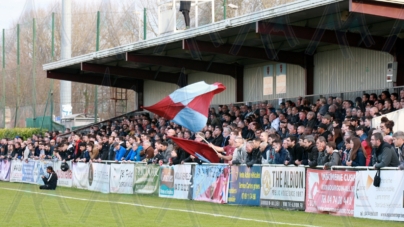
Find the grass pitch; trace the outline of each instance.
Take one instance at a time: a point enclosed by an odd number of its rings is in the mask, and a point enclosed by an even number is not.
[[[166,227],[175,226],[285,226],[385,226],[403,226],[403,223],[381,221],[307,213],[300,211],[289,211],[267,208],[223,205],[185,200],[166,199],[145,195],[128,195],[104,194],[97,192],[60,187],[55,191],[45,191],[39,190],[39,186],[19,183],[0,182],[0,226],[125,226],[162,226]]]

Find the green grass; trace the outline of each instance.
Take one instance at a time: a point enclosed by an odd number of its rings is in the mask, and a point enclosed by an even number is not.
[[[105,194],[83,190],[59,187],[56,191],[40,191],[37,185],[4,182],[0,182],[0,226],[143,226],[221,226],[255,226],[285,226],[277,222],[299,225],[328,226],[403,226],[403,223],[370,220],[347,217],[342,217],[320,214],[312,214],[299,211],[292,211],[255,207],[235,206],[215,204],[185,200],[166,199],[144,195],[127,195]],[[198,213],[192,213],[186,211],[206,212],[205,213],[222,215],[224,216],[215,216]],[[180,210],[169,210],[157,209],[161,207]],[[239,218],[255,219],[259,221],[243,220]],[[5,188],[10,189],[25,190],[21,191],[5,190]],[[44,193],[56,196],[43,195],[39,193]],[[132,204],[138,204],[143,206],[136,206]]]

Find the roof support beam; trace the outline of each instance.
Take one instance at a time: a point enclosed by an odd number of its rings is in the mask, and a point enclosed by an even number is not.
[[[268,54],[266,50],[263,48],[244,46],[240,46],[225,44],[218,47],[214,47],[213,43],[194,40],[191,45],[185,40],[183,40],[183,49],[191,51],[198,51],[225,55],[242,57],[246,58],[262,60],[269,61],[273,61],[285,63],[294,64],[304,67],[304,54],[295,52],[279,51],[274,55]],[[236,48],[236,54],[232,54]],[[274,51],[273,49],[269,51]]]
[[[315,43],[316,41],[325,43],[345,46],[356,47],[380,51],[382,51],[383,47],[387,40],[386,38],[374,36],[370,37],[374,40],[373,45],[367,47],[363,41],[363,39],[360,34],[352,33],[348,33],[344,31],[337,31],[329,30],[318,28],[319,29],[298,26],[278,24],[263,21],[259,21],[257,24],[256,32],[262,34],[266,34],[272,36],[280,36],[285,37],[288,39],[299,39],[310,40]],[[281,27],[287,27],[287,29],[278,29]],[[320,33],[321,37],[318,37]]]
[[[179,74],[169,73],[163,72],[159,72],[156,77],[156,72],[152,71],[121,67],[102,65],[87,63],[81,63],[81,71],[88,72],[103,74],[110,73],[108,74],[113,75],[127,77],[144,80],[152,80],[164,82],[178,84]]]
[[[233,64],[229,64],[210,62],[201,61],[181,58],[177,58],[162,56],[140,55],[130,54],[132,53],[127,53],[126,57],[126,61],[127,61],[152,65],[156,65],[176,68],[181,69],[188,69],[198,71],[207,72],[226,75],[230,75],[231,77],[235,77],[236,75],[237,66]]]
[[[367,14],[372,15],[383,17],[391,18],[395,19],[404,20],[404,9],[403,9],[401,4],[397,4],[385,2],[376,1],[360,0],[362,1],[354,0],[349,0],[349,10],[350,12]]]
[[[65,80],[75,82],[90,84],[97,85],[102,85],[104,79],[102,74],[83,74],[85,75],[77,74],[70,74],[53,71],[47,71],[47,78],[61,80]],[[114,87],[122,88],[127,89],[135,88],[139,87],[137,86],[138,80],[134,80],[118,78],[115,82],[110,84],[109,86]]]

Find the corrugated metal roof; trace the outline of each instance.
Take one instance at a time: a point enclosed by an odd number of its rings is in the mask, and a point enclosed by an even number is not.
[[[54,62],[43,65],[43,71],[52,70],[81,63],[121,54],[126,52],[130,52],[160,45],[162,45],[191,38],[216,32],[228,29],[230,27],[237,27],[254,22],[286,15],[330,4],[345,1],[343,0],[301,0],[267,9],[249,14],[241,16],[220,21],[184,31],[171,33],[154,38],[125,45],[88,54]]]

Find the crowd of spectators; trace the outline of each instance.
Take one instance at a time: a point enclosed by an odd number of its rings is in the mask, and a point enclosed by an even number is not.
[[[73,132],[63,137],[57,132],[48,132],[43,136],[35,135],[30,138],[2,138],[0,145],[0,159],[19,159],[23,160],[34,159],[72,160],[78,162],[97,162],[106,160],[124,162],[145,162],[151,164],[180,164],[186,162],[202,163],[203,161],[189,154],[175,144],[170,137],[175,137],[207,143],[217,154],[222,162],[230,165],[243,164],[250,166],[258,164],[308,165],[312,167],[321,166],[326,170],[334,166],[370,166],[375,168],[388,167],[397,167],[404,168],[404,131],[393,132],[394,122],[383,117],[379,128],[372,128],[372,118],[404,108],[404,89],[399,94],[384,91],[380,94],[365,94],[354,101],[334,97],[320,98],[314,104],[303,98],[299,98],[296,103],[289,100],[280,104],[276,110],[270,103],[263,102],[252,105],[223,105],[217,108],[210,107],[208,122],[201,132],[194,133],[183,127],[156,115],[145,113],[93,126],[89,133],[82,134]]]

